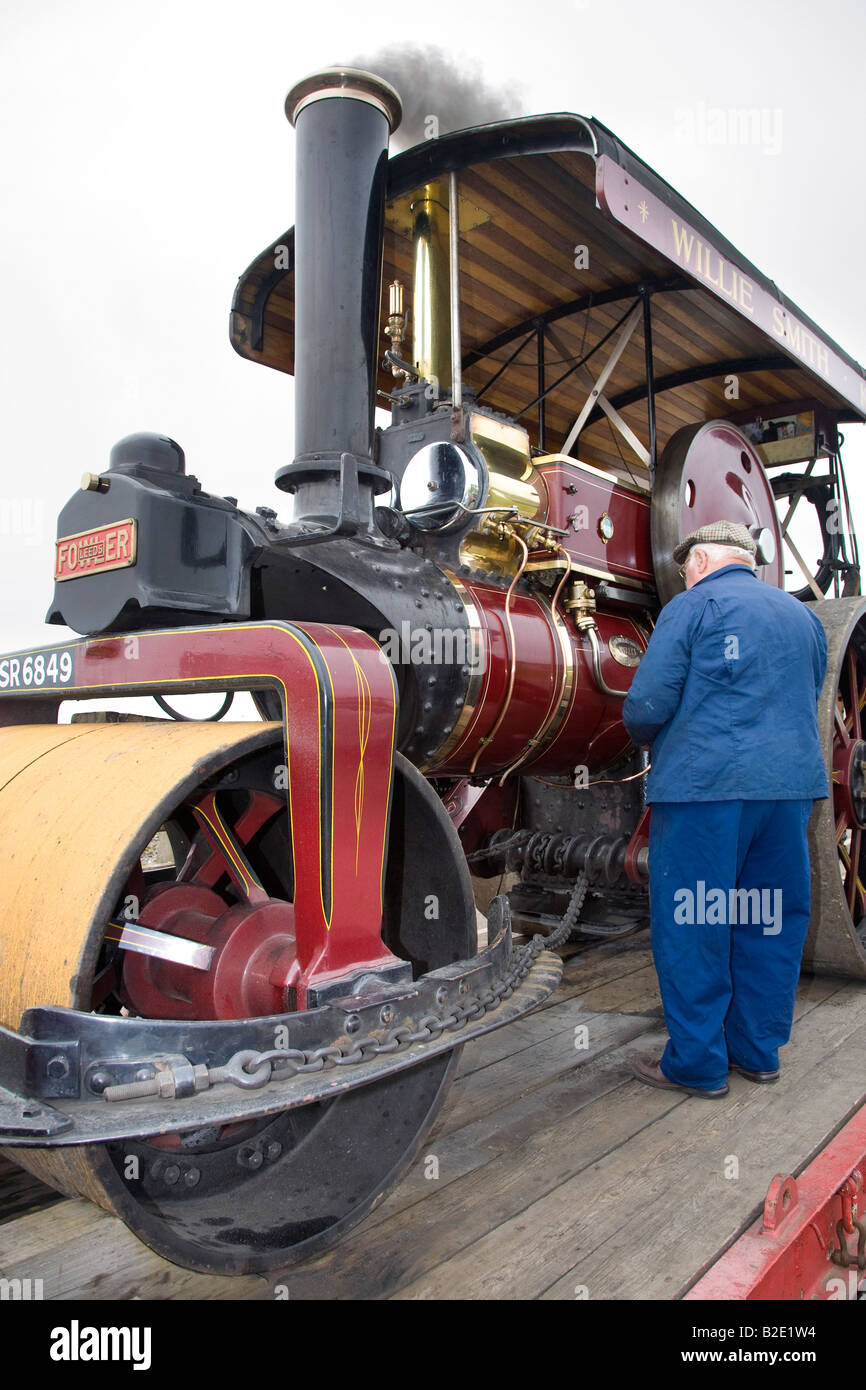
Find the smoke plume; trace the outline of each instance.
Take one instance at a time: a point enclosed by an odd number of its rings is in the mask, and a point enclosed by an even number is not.
[[[355,59],[352,65],[365,69],[382,77],[397,89],[403,104],[403,120],[391,143],[392,153],[405,149],[433,135],[523,115],[521,95],[487,87],[481,79],[477,68],[461,63],[460,67],[442,50],[432,47],[407,47],[394,45]]]

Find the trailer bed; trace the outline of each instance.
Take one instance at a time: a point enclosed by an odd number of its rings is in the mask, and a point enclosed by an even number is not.
[[[562,986],[544,1008],[468,1047],[439,1123],[406,1178],[366,1220],[326,1256],[282,1273],[233,1279],[196,1274],[170,1264],[142,1245],[119,1221],[83,1200],[63,1199],[6,1162],[0,1169],[0,1277],[41,1279],[45,1300],[169,1299],[678,1299],[759,1213],[773,1174],[799,1171],[866,1099],[866,985],[806,976],[800,984],[792,1040],[782,1053],[782,1080],[764,1088],[733,1075],[727,1099],[710,1103],[647,1088],[630,1077],[629,1061],[639,1051],[660,1052],[665,1035],[647,931],[623,940],[579,947],[566,963]]]

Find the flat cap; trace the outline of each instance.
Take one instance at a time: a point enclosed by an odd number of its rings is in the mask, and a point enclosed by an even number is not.
[[[757,550],[756,542],[745,525],[721,520],[701,527],[680,542],[673,551],[674,562],[679,565],[683,563],[692,547],[701,543],[711,543],[739,547],[755,557]]]

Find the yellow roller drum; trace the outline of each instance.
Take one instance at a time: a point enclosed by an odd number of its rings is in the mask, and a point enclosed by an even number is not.
[[[90,983],[108,917],[144,846],[186,793],[229,762],[278,738],[279,724],[254,723],[158,723],[18,726],[0,729],[0,1023],[17,1029],[24,1009],[44,1004],[88,1009]]]
[[[16,1029],[26,1008],[46,1004],[88,1009],[92,975],[110,913],[144,846],[185,794],[233,760],[279,739],[279,723],[153,723],[14,726],[0,729],[0,1023]],[[117,1211],[98,1174],[107,1169],[101,1147],[84,1146],[52,1150],[18,1149],[3,1151],[33,1174],[68,1195],[82,1194],[110,1211]]]

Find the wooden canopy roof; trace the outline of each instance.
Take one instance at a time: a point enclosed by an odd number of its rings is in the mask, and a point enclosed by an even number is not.
[[[839,422],[866,419],[866,373],[669,186],[597,121],[554,114],[452,133],[402,153],[390,160],[380,324],[387,322],[387,285],[394,277],[412,285],[412,232],[409,204],[424,184],[457,170],[460,199],[461,332],[465,380],[489,407],[521,420],[538,443],[539,350],[543,351],[545,401],[544,446],[549,453],[561,447],[616,339],[616,327],[645,295],[650,295],[658,450],[680,426],[721,417],[812,400],[825,404]],[[293,372],[293,234],[290,230],[266,248],[240,277],[232,307],[230,340],[241,355],[287,373]],[[648,444],[646,359],[643,329],[637,326],[604,391],[637,436]],[[632,468],[636,461],[609,421],[596,410],[580,437],[579,454],[586,461],[622,472],[624,455]],[[739,398],[725,396],[725,379],[738,377]],[[390,393],[394,379],[381,370],[378,387]]]

